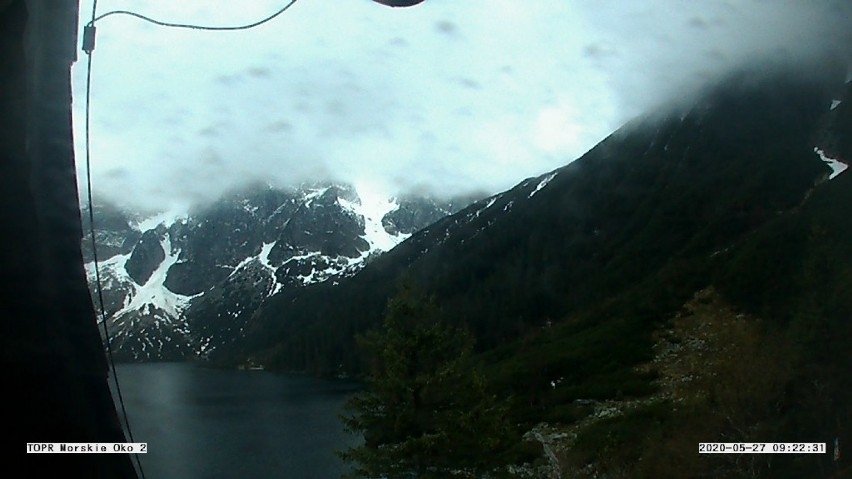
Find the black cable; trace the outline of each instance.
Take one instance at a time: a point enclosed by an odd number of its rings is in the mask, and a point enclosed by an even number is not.
[[[94,0],[91,19],[84,29],[83,49],[88,55],[87,66],[85,109],[85,155],[87,190],[87,197],[93,260],[94,264],[97,295],[107,354],[123,419],[130,441],[135,442],[132,432],[118,378],[114,360],[108,328],[108,323],[105,310],[97,252],[94,221],[92,191],[90,140],[90,105],[92,60],[95,41],[95,23],[100,20],[113,15],[128,15],[163,27],[180,28],[211,31],[227,31],[246,30],[259,26],[272,20],[288,10],[297,0],[292,0],[279,10],[267,17],[251,24],[235,26],[210,26],[174,23],[160,21],[134,12],[122,10],[112,11],[96,17],[97,0]],[[138,454],[133,454],[141,477],[145,479],[144,471]]]
[[[85,154],[87,189],[87,198],[93,261],[95,273],[97,295],[108,360],[111,369],[116,392],[118,397],[123,420],[131,443],[135,442],[120,386],[114,360],[108,328],[108,323],[105,310],[97,252],[94,221],[92,191],[90,140],[90,108],[92,63],[94,44],[94,29],[93,24],[97,7],[97,0],[93,0],[92,19],[88,27],[93,29],[84,34],[84,49],[87,54],[87,65],[85,111]],[[141,478],[145,479],[144,470],[138,454],[134,454],[135,461]]]
[[[109,16],[116,15],[128,15],[163,27],[180,28],[211,31],[233,31],[250,29],[261,25],[270,21],[283,13],[291,7],[297,0],[291,0],[288,4],[269,16],[263,19],[250,24],[235,26],[210,26],[178,23],[166,22],[154,19],[131,11],[121,10],[111,11],[96,17],[94,15],[88,25],[91,26],[97,22]]]

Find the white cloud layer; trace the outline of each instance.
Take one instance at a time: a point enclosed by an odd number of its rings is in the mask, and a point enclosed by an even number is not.
[[[213,199],[226,190],[257,179],[284,184],[325,178],[367,184],[386,194],[418,189],[448,194],[478,191],[496,192],[573,160],[631,117],[669,99],[680,97],[730,68],[771,53],[802,59],[829,52],[850,58],[852,7],[845,1],[648,0],[644,1],[602,0],[430,0],[410,9],[390,9],[366,0],[299,0],[290,10],[268,24],[249,31],[216,33],[162,28],[125,16],[111,16],[99,22],[92,83],[92,163],[96,196],[139,208],[163,208]],[[186,0],[100,0],[99,13],[122,8],[167,21],[219,25],[250,23],[279,9],[287,0]],[[77,157],[82,173],[85,61],[78,61],[73,70]],[[86,21],[91,11],[91,0],[80,2]]]

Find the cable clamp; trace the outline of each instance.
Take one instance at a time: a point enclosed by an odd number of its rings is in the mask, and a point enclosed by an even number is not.
[[[89,54],[95,49],[95,43],[96,27],[92,24],[91,24],[84,27],[82,46],[82,50]]]

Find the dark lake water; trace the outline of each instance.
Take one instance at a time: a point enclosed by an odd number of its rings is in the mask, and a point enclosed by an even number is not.
[[[118,374],[135,441],[148,443],[148,453],[140,456],[147,479],[176,478],[186,479],[241,478],[327,479],[339,477],[347,468],[333,453],[355,443],[357,439],[344,432],[338,417],[344,402],[358,387],[352,382],[323,380],[308,377],[279,375],[267,372],[205,369],[185,363],[117,364]]]

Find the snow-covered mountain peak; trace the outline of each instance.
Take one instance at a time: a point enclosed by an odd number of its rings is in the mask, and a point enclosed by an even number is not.
[[[198,209],[176,207],[153,215],[138,216],[109,209],[96,210],[96,238],[101,259],[100,269],[114,350],[124,359],[177,359],[188,356],[203,355],[239,335],[252,314],[270,297],[285,290],[355,275],[372,256],[389,250],[421,228],[467,205],[461,202],[456,206],[425,198],[391,199],[374,189],[326,182],[279,189],[264,184],[230,193],[217,202]],[[94,264],[86,264],[90,282],[95,281]]]

